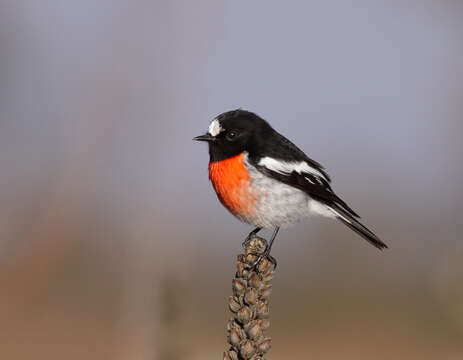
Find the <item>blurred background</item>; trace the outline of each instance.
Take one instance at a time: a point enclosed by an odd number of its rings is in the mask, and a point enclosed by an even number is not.
[[[295,358],[322,359],[463,359],[463,191],[463,139],[463,2],[455,0],[367,1],[142,1],[21,1],[0,1],[0,357],[7,359],[219,359],[225,347],[225,324],[230,315],[227,308],[236,256],[250,227],[238,222],[221,207],[207,179],[207,146],[190,140],[205,131],[212,118],[221,112],[240,107],[257,112],[325,167],[334,179],[334,187],[391,248],[382,254],[340,224],[323,219],[310,219],[280,233],[272,252],[279,264],[271,302],[271,359]]]

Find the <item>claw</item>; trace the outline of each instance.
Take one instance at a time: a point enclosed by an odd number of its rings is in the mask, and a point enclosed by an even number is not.
[[[256,234],[263,228],[258,227],[256,228],[250,232],[246,238],[242,243],[242,246],[245,250],[249,243],[254,236],[256,236]]]
[[[252,236],[248,235],[244,241],[242,242],[242,246],[245,250],[249,244],[250,240],[251,242]]]
[[[265,251],[255,249],[259,252],[248,253],[249,250],[247,248],[253,244],[249,244],[261,229],[262,228],[257,227],[250,233],[242,244],[242,245],[246,250],[246,253],[258,257],[255,261],[248,265],[250,269],[255,270],[257,266],[261,263],[263,259],[267,258],[269,262],[273,263],[274,269],[277,267],[277,263],[276,259],[272,256],[270,254],[273,242],[279,230],[279,227],[276,227],[269,242],[270,243],[266,243]]]
[[[269,261],[273,264],[274,270],[275,270],[277,266],[277,262],[275,258],[269,254],[268,253],[267,257]]]
[[[249,265],[250,269],[255,270],[260,263],[266,258],[273,264],[275,270],[277,266],[277,262],[276,259],[272,256],[270,254],[270,249],[271,248],[267,247],[263,254],[253,254],[258,257],[257,258],[253,263]]]

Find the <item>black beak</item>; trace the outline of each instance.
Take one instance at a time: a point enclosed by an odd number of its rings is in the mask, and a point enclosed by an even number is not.
[[[193,138],[193,140],[200,141],[205,141],[210,142],[215,140],[215,138],[209,134],[207,132],[206,134],[198,136]]]

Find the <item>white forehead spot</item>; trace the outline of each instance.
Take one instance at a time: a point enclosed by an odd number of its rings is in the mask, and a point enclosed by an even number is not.
[[[216,119],[215,119],[210,123],[208,131],[211,136],[216,136],[223,130],[221,126],[220,125],[219,121]]]

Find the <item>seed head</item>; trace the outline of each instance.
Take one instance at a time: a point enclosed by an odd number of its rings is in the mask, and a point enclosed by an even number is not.
[[[264,360],[264,355],[270,348],[270,339],[264,336],[264,332],[271,325],[268,319],[269,313],[268,299],[272,288],[270,283],[274,274],[273,263],[266,258],[262,259],[257,266],[252,266],[259,256],[263,254],[268,244],[264,239],[255,236],[246,243],[245,253],[238,255],[237,269],[232,284],[233,295],[229,297],[229,309],[234,314],[227,324],[227,338],[230,348],[223,355],[223,360]]]

